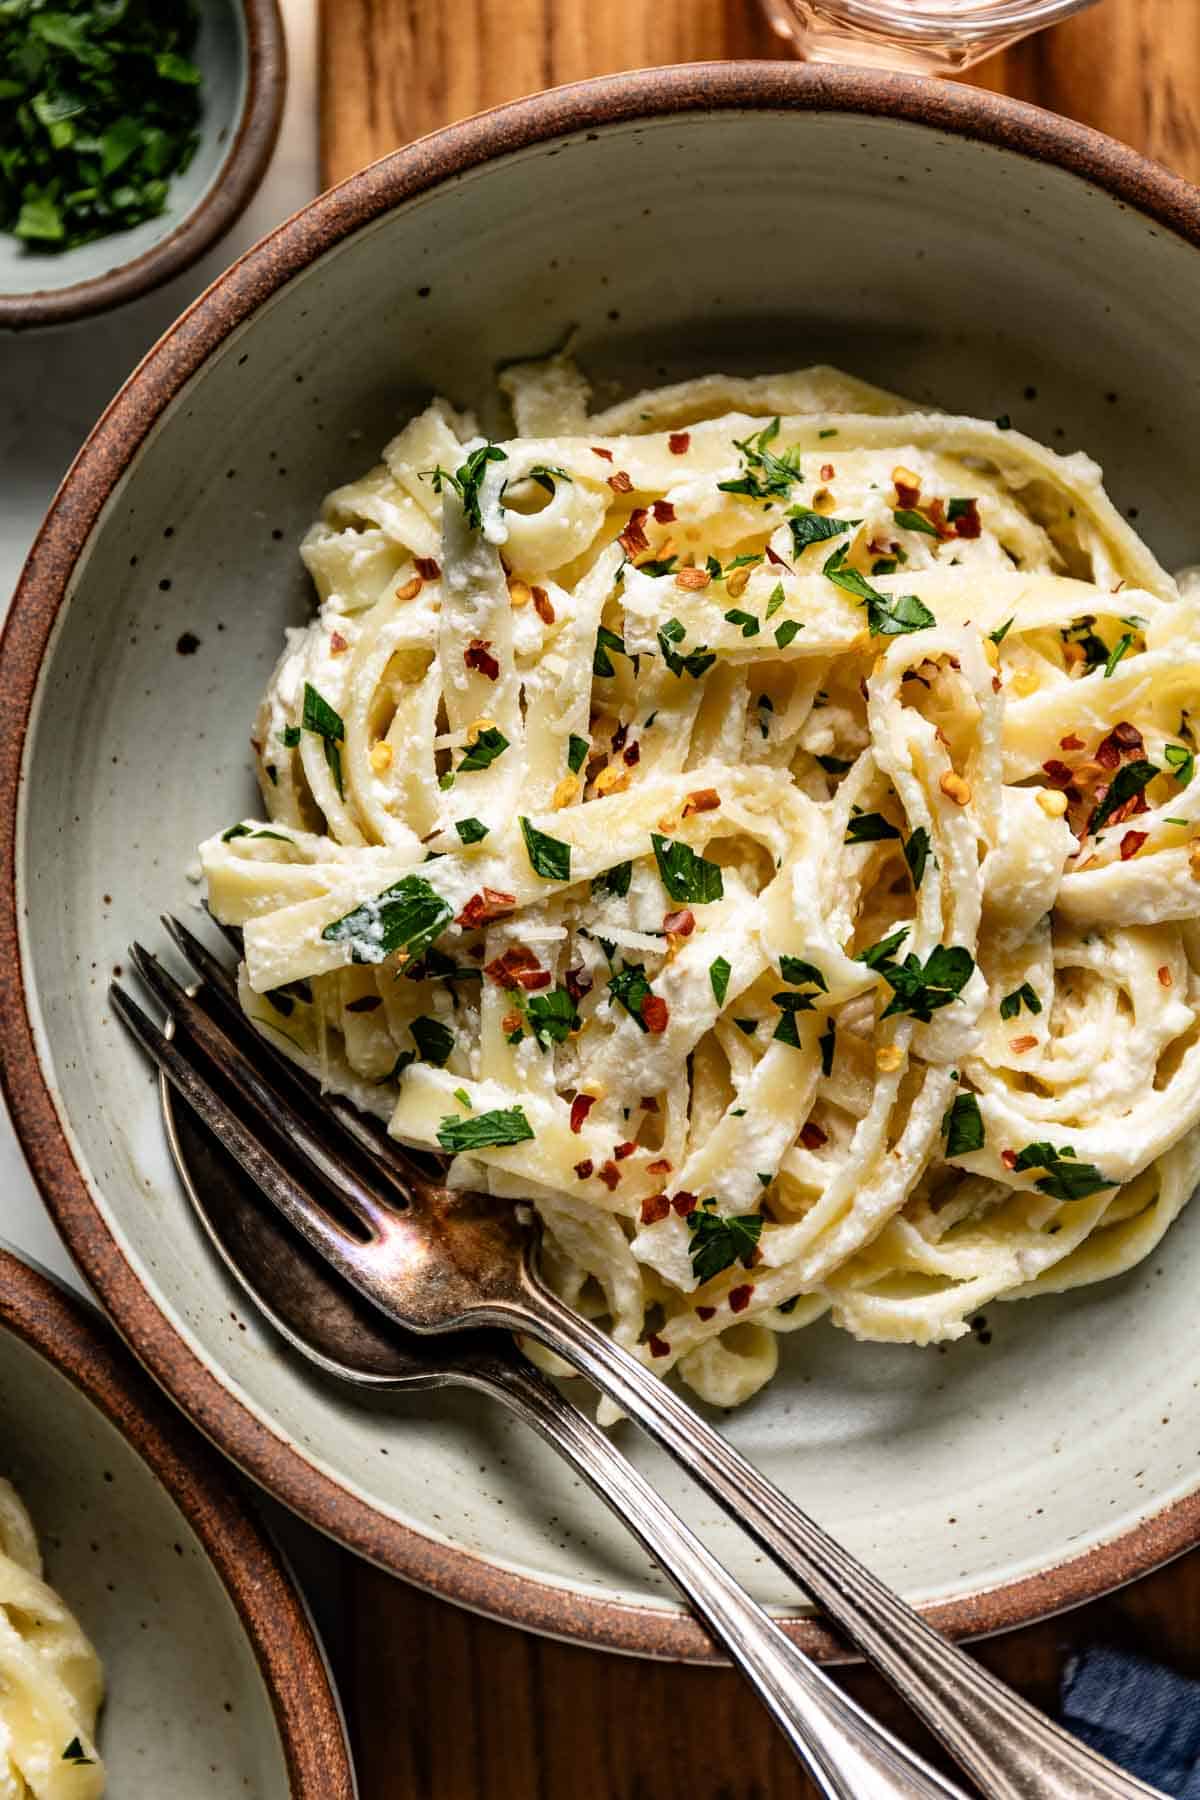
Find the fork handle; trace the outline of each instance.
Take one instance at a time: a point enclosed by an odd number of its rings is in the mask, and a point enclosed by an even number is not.
[[[491,1321],[528,1334],[556,1352],[597,1386],[681,1464],[808,1594],[921,1717],[989,1800],[1164,1800],[1162,1795],[1095,1753],[1045,1717],[927,1623],[773,1485],[672,1390],[626,1350],[559,1300],[529,1265],[526,1269],[522,1304],[496,1304],[487,1310]]]
[[[609,1437],[528,1363],[499,1355],[457,1377],[499,1398],[571,1463],[671,1578],[714,1637],[752,1685],[827,1800],[966,1800],[961,1791],[874,1721],[821,1670],[801,1652],[651,1488]]]

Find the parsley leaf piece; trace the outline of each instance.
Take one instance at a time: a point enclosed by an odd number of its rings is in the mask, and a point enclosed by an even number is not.
[[[796,994],[778,993],[772,996],[772,1000],[780,1009],[780,1015],[772,1038],[793,1047],[801,1048],[796,1019],[796,1013],[814,1011],[813,996],[807,993]]]
[[[735,608],[725,613],[724,617],[727,622],[741,627],[743,638],[749,638],[757,635],[761,628],[760,621],[755,615],[740,609]]]
[[[301,742],[301,728],[297,726],[286,726],[280,733],[280,740],[286,748],[296,748]]]
[[[860,519],[844,520],[824,515],[803,507],[795,507],[789,511],[788,521],[793,541],[794,552],[798,557],[808,546],[831,539],[854,529],[861,523]]]
[[[1193,778],[1195,767],[1195,759],[1193,751],[1184,745],[1169,744],[1164,747],[1164,758],[1180,787],[1187,787]]]
[[[920,532],[938,539],[939,534],[935,525],[920,512],[913,509],[894,509],[893,516],[897,525],[904,529]]]
[[[1039,1014],[1042,1010],[1042,1004],[1036,992],[1029,983],[1025,982],[1017,989],[1002,998],[999,1009],[1001,1020],[1008,1021],[1018,1016],[1023,1005],[1031,1014]]]
[[[901,838],[901,832],[879,813],[858,813],[851,816],[848,821],[847,832],[843,841],[847,844],[855,844]]]
[[[539,464],[528,470],[526,478],[534,482],[552,497],[556,490],[556,481],[564,481],[571,485],[572,477],[562,468]]]
[[[547,880],[565,882],[570,880],[571,845],[542,832],[522,815],[519,820],[529,859],[535,873]]]
[[[719,1007],[723,1007],[725,1003],[731,971],[731,964],[723,957],[718,957],[710,964],[709,971],[710,983],[714,997]]]
[[[615,865],[593,878],[591,884],[591,894],[596,895],[606,894],[619,898],[626,896],[629,891],[632,872],[632,862],[626,861]]]
[[[455,821],[455,829],[464,845],[470,845],[481,841],[489,834],[489,828],[473,816]]]
[[[509,1108],[493,1110],[464,1119],[452,1115],[441,1119],[437,1129],[438,1142],[444,1150],[455,1154],[485,1148],[513,1145],[535,1139],[535,1133],[520,1105]]]
[[[671,840],[657,833],[651,833],[651,839],[660,877],[671,899],[686,904],[708,903],[723,897],[723,878],[720,866],[701,856],[685,843]]]
[[[689,1252],[695,1277],[703,1284],[739,1261],[745,1267],[750,1268],[761,1234],[764,1219],[756,1214],[723,1216],[715,1211],[716,1200],[709,1196],[688,1216]]]
[[[975,497],[952,497],[947,501],[946,516],[948,523],[954,523],[960,518],[969,515],[976,502]]]
[[[886,938],[858,953],[854,959],[865,963],[869,968],[878,969],[882,963],[890,961],[894,952],[909,934],[910,927],[905,925]]]
[[[860,954],[858,958],[881,975],[893,990],[893,996],[880,1019],[905,1014],[927,1023],[932,1014],[957,998],[974,972],[975,964],[969,952],[962,946],[935,946],[923,964],[915,954],[909,953],[900,964],[893,960],[893,952],[908,933],[908,926]]]
[[[775,630],[775,640],[778,648],[784,648],[792,643],[803,627],[801,622],[788,620],[781,623]]]
[[[747,1036],[756,1035],[758,1022],[755,1018],[739,1018],[734,1019],[734,1024]]]
[[[1002,431],[1012,430],[1012,422],[1009,414],[1002,414],[997,417],[994,422],[997,428]]]
[[[482,517],[479,495],[488,463],[507,460],[507,455],[497,444],[488,443],[470,452],[463,464],[452,474],[438,466],[428,474],[436,494],[440,494],[444,485],[452,485],[462,501],[467,523],[474,531],[482,528]]]
[[[1023,1172],[1033,1168],[1042,1168],[1046,1173],[1034,1183],[1039,1191],[1061,1201],[1077,1201],[1118,1185],[1104,1177],[1094,1165],[1079,1161],[1074,1150],[1070,1146],[1057,1147],[1048,1142],[1040,1141],[1026,1146],[1018,1155],[1013,1165],[1015,1170]]]
[[[1015,619],[1015,614],[995,630],[988,634],[991,641],[999,646],[1010,631]]]
[[[1105,665],[1104,678],[1108,679],[1113,675],[1118,664],[1132,645],[1134,633],[1128,632],[1122,635],[1108,656]]]
[[[958,1093],[942,1118],[942,1133],[947,1136],[946,1157],[952,1158],[981,1150],[985,1143],[985,1131],[977,1096],[973,1092],[963,1091]]]
[[[444,930],[453,917],[453,908],[422,876],[408,875],[322,930],[323,941],[349,943],[353,963],[380,963],[396,951],[403,950],[410,959],[420,956]]]
[[[480,732],[473,745],[467,747],[456,773],[474,772],[487,768],[509,747],[509,742],[495,726],[489,726]]]
[[[781,582],[777,582],[767,602],[765,610],[765,616],[768,620],[774,616],[777,611],[781,609],[785,602],[785,594]]]
[[[95,1759],[87,1754],[84,1750],[79,1736],[74,1736],[63,1751],[61,1759],[77,1766],[90,1765],[95,1764]]]
[[[776,417],[758,433],[743,441],[733,440],[743,459],[743,473],[738,478],[717,484],[718,490],[760,499],[786,498],[795,482],[802,479],[798,466],[800,452],[796,449],[777,457],[768,447],[780,433],[780,419]]]
[[[679,679],[685,672],[697,680],[716,662],[716,655],[702,645],[690,652],[682,654],[672,647],[685,639],[685,628],[678,619],[671,618],[657,631],[657,639],[660,652],[668,669]]]
[[[792,985],[798,986],[812,984],[823,992],[828,992],[827,981],[821,969],[812,963],[792,955],[785,954],[780,956],[780,966],[782,979]]]
[[[674,572],[677,564],[678,559],[676,555],[672,555],[666,558],[644,560],[636,565],[639,573],[652,578],[664,577]]]
[[[221,841],[225,843],[243,837],[247,837],[251,835],[249,827],[243,823],[236,823],[221,834]]]
[[[424,1015],[413,1019],[410,1023],[410,1030],[422,1061],[439,1067],[444,1065],[453,1049],[455,1041],[454,1033],[438,1019]]]
[[[621,969],[614,971],[607,983],[608,990],[613,997],[635,1021],[644,1033],[648,1028],[642,1016],[642,1004],[651,993],[650,984],[645,975],[644,965],[636,963],[623,963]]]
[[[861,573],[845,566],[847,548],[841,544],[824,563],[822,572],[833,583],[866,603],[869,630],[872,635],[899,635],[936,625],[936,619],[916,595],[888,596],[873,587]]]
[[[1155,776],[1162,772],[1154,765],[1143,759],[1124,764],[1116,773],[1108,788],[1104,798],[1094,809],[1088,822],[1087,830],[1094,835],[1113,813],[1143,790]]]
[[[827,1028],[818,1041],[821,1055],[822,1076],[828,1079],[832,1072],[836,1041],[836,1025],[834,1019],[830,1016]]]
[[[588,757],[590,746],[588,740],[575,734],[570,734],[568,742],[568,768],[573,773],[578,774]]]
[[[565,1043],[572,1032],[579,1028],[581,1021],[574,1002],[565,986],[557,986],[553,990],[529,995],[524,1008],[535,1036],[544,1050],[554,1043]]]
[[[345,733],[343,720],[312,685],[306,682],[304,690],[302,721],[303,728],[321,737],[326,761],[331,773],[339,799],[344,799],[340,746],[343,742]]]
[[[601,624],[598,629],[593,659],[593,674],[599,677],[611,677],[616,673],[609,652],[614,652],[621,655],[628,655],[623,638]]]
[[[914,889],[919,889],[924,875],[930,850],[930,839],[928,831],[923,827],[916,827],[903,846],[903,853],[913,881]]]

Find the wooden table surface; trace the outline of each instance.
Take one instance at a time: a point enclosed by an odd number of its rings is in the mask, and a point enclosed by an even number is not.
[[[813,1792],[738,1678],[729,1672],[648,1664],[543,1641],[428,1598],[346,1556],[344,1578],[347,1648],[340,1667],[365,1800],[794,1800]],[[784,54],[750,0],[324,0],[322,166],[330,183],[422,133],[481,109],[559,83],[654,63]],[[1132,144],[1200,181],[1200,7],[1195,0],[1102,0],[1093,9],[981,66],[969,78],[1076,117]],[[1115,1596],[979,1647],[980,1658],[1034,1701],[1052,1708],[1063,1664],[1075,1647],[1102,1641],[1140,1650],[1186,1673],[1200,1675],[1200,1550]],[[935,1755],[921,1731],[873,1675],[855,1668],[840,1677],[855,1696],[912,1743]]]

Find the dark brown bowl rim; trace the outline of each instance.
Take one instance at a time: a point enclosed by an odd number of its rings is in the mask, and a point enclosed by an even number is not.
[[[87,317],[145,294],[190,266],[236,223],[260,184],[278,137],[286,88],[286,42],[277,0],[240,0],[247,30],[247,74],[245,98],[229,150],[211,186],[171,232],[135,258],[97,276],[59,288],[48,288],[24,294],[0,293],[0,328],[18,329],[61,324]]]
[[[1200,191],[1128,148],[1092,130],[1007,97],[962,86],[856,69],[765,62],[686,65],[603,78],[550,91],[453,125],[375,163],[311,203],[241,258],[166,333],[110,405],[71,466],[31,550],[0,643],[0,883],[0,1076],[25,1154],[62,1235],[127,1342],[176,1403],[239,1466],[300,1515],[360,1555],[426,1589],[489,1616],[547,1634],[634,1654],[693,1661],[717,1660],[712,1644],[689,1614],[579,1592],[502,1568],[390,1518],[331,1479],[228,1391],[162,1314],[110,1235],[74,1159],[37,1054],[21,974],[14,850],[22,757],[40,666],[73,569],[108,495],[165,407],[233,330],[315,259],[397,204],[496,157],[566,135],[697,111],[764,110],[829,111],[895,118],[994,145],[1075,174],[1194,245],[1200,245]],[[957,1637],[1007,1630],[1083,1602],[1150,1570],[1200,1541],[1200,1488],[1111,1540],[1046,1571],[926,1609],[933,1624]],[[845,1652],[817,1621],[802,1617],[786,1622],[791,1635],[813,1654],[834,1660]]]
[[[228,1468],[153,1385],[110,1328],[90,1306],[14,1255],[0,1248],[0,1330],[7,1330],[66,1378],[116,1429],[160,1482],[195,1533],[235,1607],[268,1691],[284,1754],[293,1800],[354,1800],[355,1786],[340,1710],[322,1654],[301,1599],[277,1551],[251,1513]]]

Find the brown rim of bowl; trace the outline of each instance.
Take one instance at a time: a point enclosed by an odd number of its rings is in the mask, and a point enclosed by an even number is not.
[[[240,0],[247,33],[246,96],[230,149],[208,190],[170,233],[137,257],[98,276],[60,288],[50,288],[26,294],[0,294],[0,329],[18,329],[61,324],[80,319],[129,301],[157,287],[195,262],[235,223],[252,198],[266,171],[279,131],[286,88],[286,44],[277,0]]]
[[[65,477],[27,560],[0,645],[0,862],[0,1073],[19,1138],[45,1199],[70,1248],[126,1340],[166,1391],[232,1460],[305,1519],[379,1566],[484,1615],[558,1637],[636,1654],[695,1661],[715,1661],[713,1645],[689,1614],[585,1594],[496,1566],[381,1514],[321,1471],[231,1394],[164,1317],[110,1235],[72,1154],[36,1050],[22,983],[15,866],[16,831],[23,748],[43,655],[73,568],[105,502],[163,410],[234,328],[322,254],[392,207],[499,155],[610,124],[701,111],[772,110],[830,111],[895,118],[990,144],[1062,168],[1200,247],[1200,190],[1102,134],[1007,97],[958,85],[838,67],[764,62],[684,65],[599,79],[550,91],[448,127],[380,160],[314,201],[236,262],[166,333],[110,404]],[[1200,1489],[1119,1536],[1049,1570],[926,1609],[933,1624],[954,1636],[977,1636],[1016,1627],[1088,1600],[1148,1571],[1200,1541]],[[812,1618],[788,1619],[788,1633],[810,1653],[832,1660],[846,1657],[845,1647]]]
[[[355,1784],[340,1711],[321,1650],[297,1591],[278,1554],[250,1512],[229,1471],[150,1382],[106,1324],[89,1306],[17,1257],[0,1248],[0,1324],[62,1374],[109,1420],[162,1484],[199,1539],[237,1611],[269,1693],[285,1758],[293,1800],[354,1800]]]

